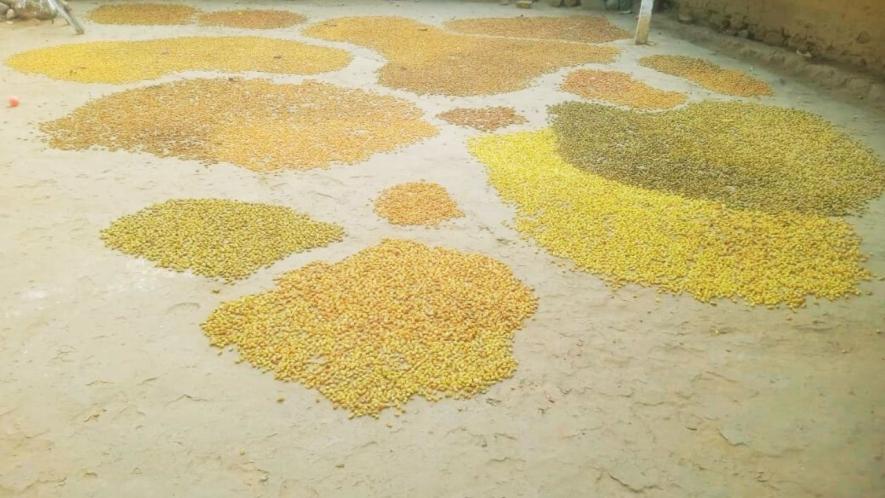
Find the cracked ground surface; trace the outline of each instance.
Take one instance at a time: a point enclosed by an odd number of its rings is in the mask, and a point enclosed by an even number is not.
[[[305,497],[321,496],[546,497],[850,497],[883,495],[885,438],[885,325],[885,198],[873,200],[866,215],[847,219],[862,238],[868,268],[880,277],[864,284],[861,297],[812,303],[795,313],[722,302],[715,306],[630,285],[614,291],[592,275],[572,271],[512,230],[513,210],[500,201],[464,142],[478,132],[445,123],[434,116],[457,107],[512,106],[529,120],[514,130],[533,130],[546,126],[546,106],[576,98],[558,89],[569,69],[538,78],[526,90],[487,97],[421,97],[379,86],[374,72],[385,64],[379,53],[350,45],[308,40],[298,27],[274,35],[348,50],[355,58],[348,68],[311,78],[339,85],[369,89],[415,102],[441,133],[425,142],[348,167],[259,175],[228,164],[208,169],[194,162],[134,153],[50,150],[37,132],[37,123],[62,117],[90,99],[141,84],[115,86],[68,83],[20,74],[0,65],[0,86],[23,99],[19,109],[1,109],[0,190],[0,282],[0,497],[118,496]],[[507,264],[539,296],[538,312],[515,337],[516,375],[473,400],[411,401],[405,414],[350,420],[311,390],[277,381],[209,347],[198,325],[222,302],[273,288],[273,277],[315,260],[338,261],[389,236],[489,255]],[[104,248],[97,233],[117,217],[169,198],[216,197],[280,204],[344,226],[350,237],[345,242],[289,257],[234,286],[168,271]],[[775,95],[762,101],[817,112],[885,156],[885,115],[837,101],[802,84],[659,33],[652,48],[612,42],[624,52],[614,64],[584,67],[623,71],[656,88],[687,93],[690,101],[718,97],[688,82],[640,67],[637,59],[656,52],[696,56],[748,71],[772,85]],[[438,26],[450,18],[561,13],[544,7],[527,12],[490,3],[348,1],[339,6],[318,0],[291,4],[310,23],[341,16],[404,15]],[[443,184],[466,215],[439,229],[394,227],[373,214],[372,200],[391,185],[421,180]],[[17,24],[0,28],[0,60],[17,51],[73,41],[65,26]],[[217,34],[216,28],[90,26],[86,37],[106,39]],[[75,7],[82,12],[97,4],[86,0]],[[274,77],[274,81],[298,83],[299,77]],[[613,21],[629,28],[627,17],[612,16]],[[233,2],[218,2],[212,8],[232,8]]]

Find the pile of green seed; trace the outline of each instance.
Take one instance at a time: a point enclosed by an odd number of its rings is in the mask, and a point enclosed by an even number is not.
[[[607,178],[635,185],[723,203],[731,207],[772,212],[791,211],[825,215],[842,215],[861,210],[867,201],[880,195],[885,189],[885,164],[871,151],[818,116],[803,111],[749,103],[708,101],[689,105],[680,109],[656,113],[637,113],[599,105],[571,102],[552,107],[553,124],[559,143],[559,150],[566,161]]]
[[[241,80],[222,78],[188,80],[128,90],[89,102],[66,117],[42,125],[41,129],[49,135],[51,146],[67,150],[80,150],[98,146],[109,149],[152,153],[159,156],[196,160],[209,164],[227,162],[256,171],[325,167],[334,164],[355,164],[378,152],[389,151],[437,134],[437,129],[422,119],[421,110],[409,102],[392,97],[310,81],[300,84],[276,84],[260,79]]]
[[[454,31],[465,33],[519,38],[550,39],[591,43],[607,42],[630,37],[630,33],[612,24],[604,17],[584,15],[579,15],[563,17],[522,17],[500,18],[459,19],[446,22],[444,26]]]
[[[103,231],[101,237],[107,246],[130,255],[146,258],[160,267],[181,271],[189,270],[199,275],[222,278],[228,281],[245,278],[260,268],[266,267],[290,254],[324,246],[343,238],[343,229],[337,225],[315,221],[286,207],[219,199],[180,199],[156,204],[130,215],[119,218]]]
[[[469,108],[458,108],[438,114],[438,117],[450,123],[462,126],[471,127],[483,131],[489,132],[494,131],[500,128],[516,124],[521,124],[527,121],[524,117],[520,115],[511,107],[497,106],[499,107]]]
[[[725,69],[711,62],[702,59],[683,56],[657,55],[645,57],[639,60],[640,65],[654,69],[664,73],[684,78],[694,82],[709,90],[728,95],[749,97],[756,96],[767,96],[772,94],[771,88],[764,82],[739,71]]]
[[[199,18],[199,24],[206,26],[218,26],[253,29],[274,29],[288,27],[304,22],[306,17],[289,11],[273,10],[232,10],[230,11],[218,11],[201,14]]]
[[[334,19],[316,24],[306,30],[307,35],[327,40],[349,42],[370,47],[381,52],[389,61],[380,71],[381,84],[422,94],[440,94],[461,96],[491,94],[518,90],[526,87],[533,78],[563,67],[592,62],[611,62],[619,51],[615,48],[550,40],[532,41],[454,34],[409,19],[397,17],[360,17]]]
[[[580,69],[569,74],[562,86],[562,89],[585,98],[599,100],[645,110],[665,109],[674,107],[686,102],[686,95],[679,92],[666,91],[654,88],[632,78],[629,74],[620,72]]]
[[[536,309],[536,300],[531,290],[515,278],[505,265],[489,257],[399,240],[387,240],[335,264],[313,263],[280,277],[276,290],[222,304],[201,327],[216,347],[237,346],[242,357],[258,368],[274,373],[278,379],[299,382],[322,393],[337,407],[348,409],[353,416],[376,415],[388,406],[400,408],[414,395],[436,400],[444,396],[462,398],[471,397],[513,374],[517,364],[512,355],[512,335]]]
[[[414,225],[435,226],[446,220],[464,216],[462,212],[443,186],[435,183],[423,182],[413,182],[397,185],[383,191],[375,203],[375,212],[393,224],[400,225]]]
[[[858,292],[858,283],[868,277],[859,248],[859,239],[845,221],[792,212],[770,213],[729,209],[720,203],[690,199],[612,181],[570,165],[557,156],[556,135],[550,130],[473,138],[469,150],[488,167],[491,182],[504,199],[517,205],[517,230],[534,239],[553,254],[572,260],[579,268],[600,275],[614,284],[634,283],[657,286],[666,291],[689,294],[706,302],[718,298],[741,298],[752,304],[802,306],[808,295],[832,299]]]
[[[89,13],[89,18],[94,22],[101,24],[136,25],[182,25],[190,23],[197,10],[190,6],[178,4],[129,3],[121,4],[108,4],[100,6]]]
[[[351,61],[350,55],[344,50],[310,45],[295,41],[246,36],[240,37],[187,37],[134,41],[103,41],[63,45],[33,50],[14,55],[6,61],[9,66],[22,72],[42,74],[55,79],[88,83],[125,83],[154,79],[167,74],[190,70],[237,72],[253,71],[280,74],[314,74],[341,69]],[[247,105],[243,102],[234,104]]]

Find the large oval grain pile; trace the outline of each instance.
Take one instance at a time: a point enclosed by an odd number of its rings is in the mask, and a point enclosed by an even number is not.
[[[298,85],[273,83],[263,80],[240,80],[223,78],[188,80],[135,89],[107,96],[88,103],[64,118],[44,124],[41,129],[48,134],[53,147],[70,150],[79,150],[97,146],[109,149],[152,153],[159,156],[198,160],[208,164],[227,162],[256,171],[325,167],[334,164],[355,164],[378,152],[389,151],[437,134],[437,130],[423,119],[420,109],[406,101],[359,90],[344,89],[330,84],[309,81]]]
[[[464,33],[507,37],[537,39],[549,39],[593,43],[607,42],[630,37],[630,33],[616,26],[603,17],[586,15],[571,15],[560,17],[526,17],[459,19],[446,22],[445,27],[455,31]]]
[[[240,37],[187,37],[134,41],[103,41],[62,45],[33,50],[14,55],[6,61],[9,66],[22,72],[42,74],[55,79],[88,83],[125,83],[154,79],[167,74],[190,70],[237,72],[253,71],[278,74],[314,74],[341,69],[350,62],[351,56],[343,50],[305,44],[295,41],[246,36]]]
[[[190,23],[197,10],[192,7],[180,4],[136,3],[123,3],[121,4],[105,4],[91,11],[88,16],[91,21],[101,24],[136,25],[182,25]]]
[[[840,215],[861,210],[867,201],[880,195],[885,188],[885,164],[871,151],[818,116],[798,110],[738,102],[700,102],[676,110],[657,113],[636,113],[599,105],[570,102],[551,108],[560,153],[569,162],[610,179],[645,187],[724,203],[732,207],[776,212],[793,211],[826,215]]]
[[[286,207],[221,199],[180,199],[156,204],[130,215],[121,217],[102,232],[102,239],[110,247],[131,255],[146,258],[161,267],[181,271],[189,270],[201,275],[229,280],[240,279],[293,253],[327,245],[342,238],[343,230],[337,225],[315,221]]]
[[[305,31],[307,35],[327,40],[350,42],[379,50],[389,61],[380,71],[381,84],[411,91],[419,94],[478,95],[515,91],[526,87],[532,78],[563,67],[591,62],[611,62],[619,52],[617,48],[548,40],[532,41],[454,34],[409,19],[397,17],[358,17],[333,19],[313,25]]]
[[[709,90],[728,95],[749,97],[771,95],[772,91],[768,84],[740,71],[725,69],[713,63],[703,59],[684,56],[659,55],[640,58],[640,65],[654,69],[664,73],[688,79]]]
[[[282,276],[275,290],[222,304],[202,326],[215,347],[237,346],[243,358],[262,370],[272,371],[279,380],[296,381],[319,391],[337,407],[348,409],[354,416],[375,415],[387,407],[402,407],[413,395],[435,400],[445,396],[462,398],[472,396],[513,374],[517,364],[512,355],[512,335],[536,309],[536,297],[501,263],[488,257],[400,240],[387,240],[376,246],[362,251],[336,264],[314,263]]]
[[[203,13],[199,16],[198,21],[200,25],[209,26],[219,26],[252,29],[275,29],[289,27],[303,22],[307,19],[302,15],[287,11],[275,10],[232,10],[228,11],[219,11]]]
[[[869,276],[862,266],[859,241],[848,223],[818,216],[787,212],[775,214],[729,209],[716,202],[689,199],[608,180],[565,163],[557,154],[556,136],[549,130],[537,132],[481,137],[470,140],[470,151],[489,168],[490,181],[504,199],[517,205],[517,228],[555,255],[571,259],[577,267],[599,275],[615,284],[632,283],[657,286],[672,293],[688,293],[705,302],[718,298],[741,298],[752,304],[802,306],[807,295],[832,299],[856,293],[859,282]]]
[[[414,225],[435,226],[446,220],[463,216],[463,212],[459,209],[444,187],[438,184],[426,182],[411,182],[394,186],[382,192],[375,202],[375,212],[393,224],[400,225]]]
[[[494,106],[493,107],[473,108],[456,108],[439,114],[438,117],[450,123],[462,126],[471,127],[483,131],[490,132],[506,126],[525,123],[527,120],[519,114],[512,107]]]
[[[566,78],[562,86],[564,90],[588,99],[594,99],[644,110],[651,110],[672,108],[685,102],[687,97],[684,93],[660,90],[633,79],[629,74],[621,72],[580,69],[570,73]]]

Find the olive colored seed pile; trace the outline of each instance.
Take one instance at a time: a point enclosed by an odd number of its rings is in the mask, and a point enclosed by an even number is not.
[[[305,44],[300,42],[268,38],[245,37],[187,37],[134,41],[103,41],[63,45],[33,50],[14,55],[7,60],[8,65],[21,72],[42,74],[55,79],[89,83],[125,83],[154,79],[167,74],[190,70],[237,72],[252,71],[279,74],[314,74],[341,69],[351,61],[350,55],[343,50]],[[245,106],[247,102],[232,103]]]
[[[563,158],[573,164],[610,179],[696,198],[722,202],[731,207],[775,212],[795,211],[825,215],[841,215],[862,210],[867,201],[880,195],[885,187],[885,164],[871,151],[818,116],[803,111],[749,103],[708,101],[689,105],[680,109],[655,113],[637,113],[599,105],[570,102],[552,107],[553,123]]]
[[[386,240],[337,263],[313,263],[280,277],[277,289],[223,304],[201,325],[215,347],[237,346],[242,357],[256,367],[274,373],[278,379],[299,382],[320,392],[336,406],[349,410],[353,416],[376,415],[387,407],[401,407],[416,394],[433,401],[444,397],[467,398],[512,375],[517,364],[512,355],[512,335],[536,309],[536,300],[531,290],[517,280],[505,265],[489,257],[401,240]]]
[[[538,132],[479,137],[470,140],[469,149],[489,169],[490,181],[504,199],[517,207],[517,229],[557,256],[568,258],[579,268],[599,275],[616,285],[631,283],[657,286],[665,291],[690,294],[703,302],[721,298],[740,298],[752,304],[802,306],[807,295],[832,299],[857,293],[857,283],[868,277],[859,248],[859,239],[845,221],[792,212],[770,213],[730,209],[717,202],[695,200],[612,181],[566,163],[557,154],[556,136],[550,129]]]
[[[462,217],[463,213],[457,206],[444,187],[438,184],[425,182],[413,182],[397,185],[383,191],[375,202],[375,212],[392,224],[401,225],[415,225],[434,226],[449,219]]]
[[[180,199],[156,204],[130,215],[121,217],[104,230],[101,236],[106,245],[127,254],[146,258],[161,267],[181,271],[190,270],[197,274],[209,277],[219,277],[229,281],[244,278],[261,268],[266,267],[290,254],[324,246],[343,238],[343,229],[334,224],[315,221],[286,207],[221,199]]]
[[[230,11],[220,11],[204,13],[199,16],[199,24],[207,26],[218,26],[253,29],[273,29],[289,27],[303,22],[307,19],[301,15],[289,11],[273,10],[232,10]]]
[[[627,73],[611,71],[585,70],[581,69],[569,74],[562,86],[564,90],[588,99],[594,99],[644,110],[668,109],[679,105],[686,101],[686,95],[680,92],[666,91],[654,88],[634,79]]]
[[[684,56],[656,55],[641,58],[639,62],[642,66],[648,67],[667,74],[685,78],[709,90],[728,95],[748,97],[757,96],[767,96],[772,94],[771,88],[764,82],[737,70],[725,69],[713,63],[703,59]]]
[[[548,39],[594,43],[607,42],[630,37],[630,33],[616,26],[603,17],[595,16],[580,16],[576,15],[565,17],[526,17],[459,19],[446,22],[445,27],[454,31],[464,33],[519,38],[542,39]]]
[[[462,126],[471,127],[483,131],[490,132],[500,128],[516,124],[521,124],[527,122],[525,118],[517,113],[512,107],[486,107],[482,108],[458,108],[439,114],[438,117],[450,123]]]
[[[420,94],[440,94],[461,96],[491,94],[518,90],[526,87],[533,78],[562,67],[591,62],[611,62],[619,52],[617,48],[548,40],[535,41],[452,34],[429,25],[398,17],[359,17],[335,19],[319,23],[306,29],[307,35],[327,40],[350,42],[380,51],[389,61],[380,71],[380,82],[387,86],[404,89]]]
[[[132,25],[180,25],[189,24],[198,10],[187,5],[175,4],[131,3],[123,3],[121,4],[108,4],[102,5],[90,12],[88,18],[94,22],[101,24]]]
[[[66,117],[42,125],[42,130],[48,134],[51,147],[69,150],[80,150],[98,146],[108,149],[150,153],[163,157],[197,160],[207,164],[227,162],[255,171],[290,169],[301,170],[338,164],[355,164],[378,152],[389,151],[437,134],[437,129],[422,119],[422,112],[411,103],[392,97],[311,81],[300,84],[275,84],[261,79],[247,80],[222,78],[186,80],[125,91],[89,102]]]

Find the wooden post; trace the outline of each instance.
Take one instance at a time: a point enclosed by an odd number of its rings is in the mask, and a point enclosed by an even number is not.
[[[647,44],[654,1],[655,0],[642,0],[638,16],[635,37],[635,43],[638,45],[643,44]]]

